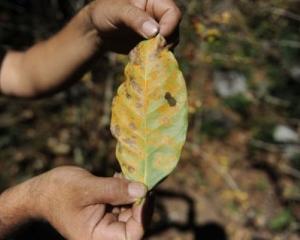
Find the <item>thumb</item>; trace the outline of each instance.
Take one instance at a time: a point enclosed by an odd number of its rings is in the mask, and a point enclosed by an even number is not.
[[[153,37],[159,33],[159,24],[149,15],[144,11],[141,9],[130,4],[127,4],[121,9],[122,13],[120,14],[120,18],[121,22],[142,36],[146,38],[150,38]]]
[[[116,205],[120,205],[129,204],[135,202],[137,199],[145,197],[147,190],[146,186],[141,183],[135,182],[131,182],[125,179],[115,178],[102,178],[94,177],[91,179],[90,186],[94,189],[93,194],[93,199],[94,203],[98,203]]]

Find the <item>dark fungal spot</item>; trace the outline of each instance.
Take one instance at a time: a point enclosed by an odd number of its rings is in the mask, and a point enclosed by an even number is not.
[[[136,126],[132,121],[129,125],[130,128],[134,130],[136,129]]]
[[[135,168],[131,166],[128,166],[128,171],[131,173],[135,172]]]
[[[140,109],[140,108],[144,107],[143,106],[141,102],[137,102],[136,104],[136,108]]]
[[[134,167],[127,164],[125,163],[120,164],[122,165],[122,167],[129,171],[131,173],[135,172],[135,168]]]
[[[133,139],[129,138],[125,138],[124,141],[126,143],[131,147],[133,147],[137,144],[136,143]]]
[[[166,99],[170,107],[172,107],[176,106],[177,101],[176,100],[171,94],[172,93],[167,92],[165,95],[165,99]]]
[[[126,98],[129,99],[131,98],[131,96],[126,90]]]
[[[130,82],[131,86],[137,93],[141,94],[142,93],[142,89],[141,88],[137,83],[135,80],[136,79],[130,78]]]

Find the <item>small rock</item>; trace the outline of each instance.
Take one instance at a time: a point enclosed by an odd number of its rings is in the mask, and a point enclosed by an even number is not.
[[[55,138],[49,138],[47,144],[49,148],[54,154],[59,155],[65,155],[69,153],[70,153],[71,149],[70,145],[69,145],[65,143],[60,142]]]
[[[299,65],[297,66],[293,66],[290,70],[290,74],[292,78],[298,82],[300,82],[300,67]]]
[[[294,145],[290,144],[284,147],[284,156],[285,158],[290,160],[294,158],[294,157],[299,155],[300,157],[300,148],[299,146],[295,146],[295,143]]]
[[[74,158],[74,162],[78,165],[83,165],[84,163],[84,158],[82,150],[80,148],[76,147],[74,150],[73,154]]]
[[[33,111],[29,109],[30,110],[26,110],[22,111],[20,116],[23,122],[24,121],[29,121],[33,120],[35,116],[34,117],[34,113]]]
[[[189,209],[187,208],[189,207],[187,203],[178,198],[179,199],[168,199],[168,203],[165,204],[165,205],[167,212],[168,220],[173,222],[177,222],[183,224],[187,222],[187,214]]]
[[[207,134],[208,136],[221,138],[227,136],[231,130],[235,127],[235,121],[220,110],[216,109],[211,109],[207,111],[203,111],[202,120],[202,124],[201,129],[202,133]]]
[[[246,77],[242,74],[234,71],[215,71],[214,74],[214,87],[217,93],[222,97],[228,97],[244,93],[247,91],[247,81]]]
[[[43,159],[36,159],[38,160],[34,161],[33,166],[34,169],[39,171],[40,170],[41,170],[45,167],[46,163],[47,162]]]
[[[275,129],[273,135],[274,140],[278,142],[287,143],[295,143],[299,141],[299,137],[296,131],[295,131],[289,127],[284,125],[278,125]]]

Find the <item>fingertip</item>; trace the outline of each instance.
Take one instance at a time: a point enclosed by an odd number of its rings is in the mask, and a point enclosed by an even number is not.
[[[105,203],[113,205],[117,205],[133,203],[135,199],[131,196],[129,194],[128,190],[130,182],[130,181],[127,180],[122,178],[114,177],[110,177],[112,178],[94,178],[90,183],[91,187],[95,188],[97,185],[97,189],[93,192],[94,194],[94,199],[95,203]]]
[[[126,225],[126,236],[131,240],[138,240],[142,239],[143,236],[145,231],[143,225],[137,222],[134,218],[129,219],[129,220]]]
[[[173,27],[167,24],[160,24],[160,29],[159,33],[166,38],[172,34],[173,28]]]
[[[146,196],[147,192],[147,188],[144,184],[137,182],[130,182],[128,186],[128,193],[131,197],[136,199],[143,198]]]
[[[144,201],[143,203],[134,205],[133,208],[133,213],[132,215],[134,220],[140,224],[143,224],[143,217]]]
[[[126,180],[126,179],[123,173],[121,172],[115,172],[113,176],[114,178]]]
[[[160,34],[167,38],[168,37],[178,28],[180,23],[182,19],[182,14],[178,7],[175,7],[168,10],[161,19],[159,23],[160,25]]]
[[[130,4],[125,4],[123,8],[123,13],[121,14],[121,18],[122,22],[137,33],[145,38],[151,38],[158,34],[159,30],[159,25],[148,13],[141,9]]]
[[[160,30],[160,26],[159,25],[156,21],[152,20],[147,20],[147,21],[143,23],[142,28],[142,35],[146,38],[148,39],[153,37],[157,35],[158,34]]]
[[[177,19],[177,23],[180,23],[182,21],[183,15],[182,11],[177,7],[176,6],[173,10],[174,14],[172,15],[176,18],[174,19]]]
[[[121,178],[121,173],[115,172],[113,176],[115,178]]]
[[[119,207],[113,207],[112,211],[111,212],[114,216],[115,214],[115,216],[120,214],[121,210]]]
[[[118,219],[118,220],[122,222],[126,222],[129,221],[129,220],[132,216],[132,209],[128,208],[127,209],[119,214]]]

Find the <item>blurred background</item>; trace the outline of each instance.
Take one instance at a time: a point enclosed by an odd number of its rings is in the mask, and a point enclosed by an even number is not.
[[[190,121],[188,137],[178,169],[158,187],[156,208],[152,225],[145,239],[154,240],[270,240],[300,240],[300,47],[300,0],[177,0],[184,14],[181,30],[181,42],[175,51],[188,85]],[[43,100],[29,101],[0,97],[0,191],[57,166],[72,164],[84,167],[97,175],[110,176],[119,169],[114,154],[115,142],[109,130],[111,100],[123,77],[122,71],[127,60],[125,56],[107,54],[76,84],[65,91]],[[6,48],[25,49],[35,42],[46,38],[60,29],[87,1],[81,0],[0,0],[0,44]],[[42,223],[35,223],[9,239],[62,239],[50,227]]]

